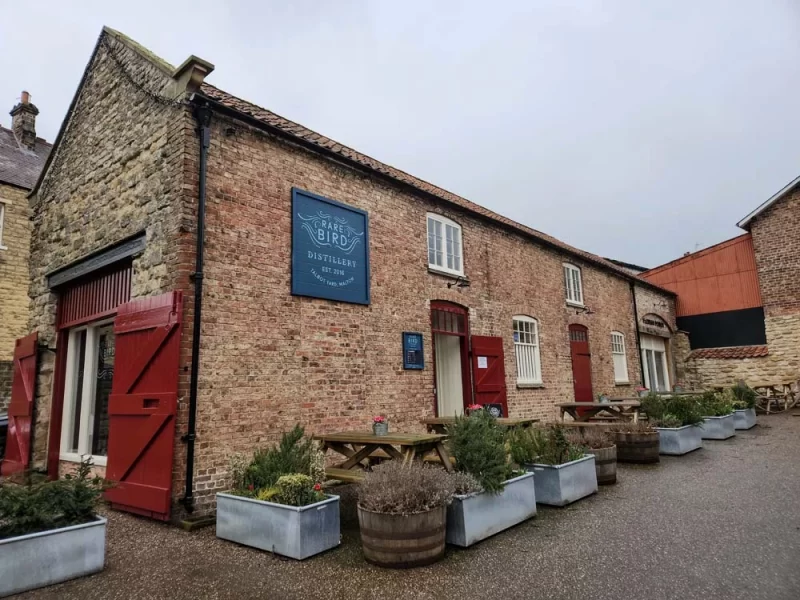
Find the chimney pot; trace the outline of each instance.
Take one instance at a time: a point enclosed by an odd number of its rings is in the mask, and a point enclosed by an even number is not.
[[[30,100],[30,96],[28,91],[22,91],[21,96],[21,103],[24,104],[29,104]]]
[[[22,91],[20,102],[12,109],[10,113],[12,117],[12,130],[19,144],[29,150],[34,150],[36,142],[35,119],[39,112],[37,107],[30,102],[30,94],[26,91]]]

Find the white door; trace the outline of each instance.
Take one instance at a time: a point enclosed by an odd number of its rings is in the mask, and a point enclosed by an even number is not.
[[[650,391],[666,392],[671,390],[666,350],[666,344],[664,338],[642,334],[640,338],[645,385]]]
[[[461,337],[437,333],[434,337],[436,369],[436,385],[438,408],[438,415],[442,417],[463,414],[463,388],[461,350]]]

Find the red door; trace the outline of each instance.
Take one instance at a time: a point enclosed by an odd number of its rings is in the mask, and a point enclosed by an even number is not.
[[[161,296],[135,300],[119,306],[113,329],[116,337],[115,354],[115,369],[109,401],[109,433],[106,477],[116,485],[105,494],[113,507],[166,521],[170,515],[172,474],[182,317],[182,292],[173,292]]]
[[[0,474],[7,476],[27,469],[30,461],[31,435],[31,430],[35,389],[37,358],[37,347],[38,333],[33,333],[16,341],[13,362],[13,373],[11,399],[8,408],[8,432],[6,442],[5,457],[0,466]]]
[[[593,402],[592,380],[591,373],[591,356],[589,348],[588,335],[588,330],[585,326],[577,324],[571,324],[569,329],[575,401],[578,402]]]
[[[504,364],[503,339],[498,337],[472,336],[472,369],[474,381],[475,403],[483,405],[494,405],[500,408],[501,414],[495,416],[508,417],[506,382]]]

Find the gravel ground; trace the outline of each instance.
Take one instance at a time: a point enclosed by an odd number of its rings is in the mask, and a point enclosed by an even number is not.
[[[117,512],[110,515],[107,562],[104,573],[19,596],[25,598],[81,599],[181,598],[344,599],[546,598],[571,600],[638,599],[797,600],[800,596],[800,434],[800,418],[782,415],[759,418],[760,425],[725,442],[707,441],[704,449],[683,457],[663,457],[659,466],[619,466],[619,484],[602,488],[598,494],[561,510],[540,507],[538,517],[467,550],[449,549],[444,560],[433,566],[407,571],[384,570],[367,565],[361,557],[351,489],[342,488],[346,502],[341,547],[301,563],[215,539],[213,527],[192,533]]]

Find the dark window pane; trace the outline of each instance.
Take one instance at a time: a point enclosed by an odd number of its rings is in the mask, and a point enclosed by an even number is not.
[[[114,371],[114,356],[115,350],[113,326],[110,324],[97,329],[97,365],[95,389],[94,419],[92,441],[92,455],[107,456],[109,422],[108,413],[108,404]]]
[[[69,452],[78,453],[78,446],[81,416],[81,411],[83,392],[86,346],[86,338],[87,334],[86,330],[82,330],[76,337],[78,354],[76,363],[75,386],[72,392],[74,395],[74,414],[72,432],[69,447]]]

